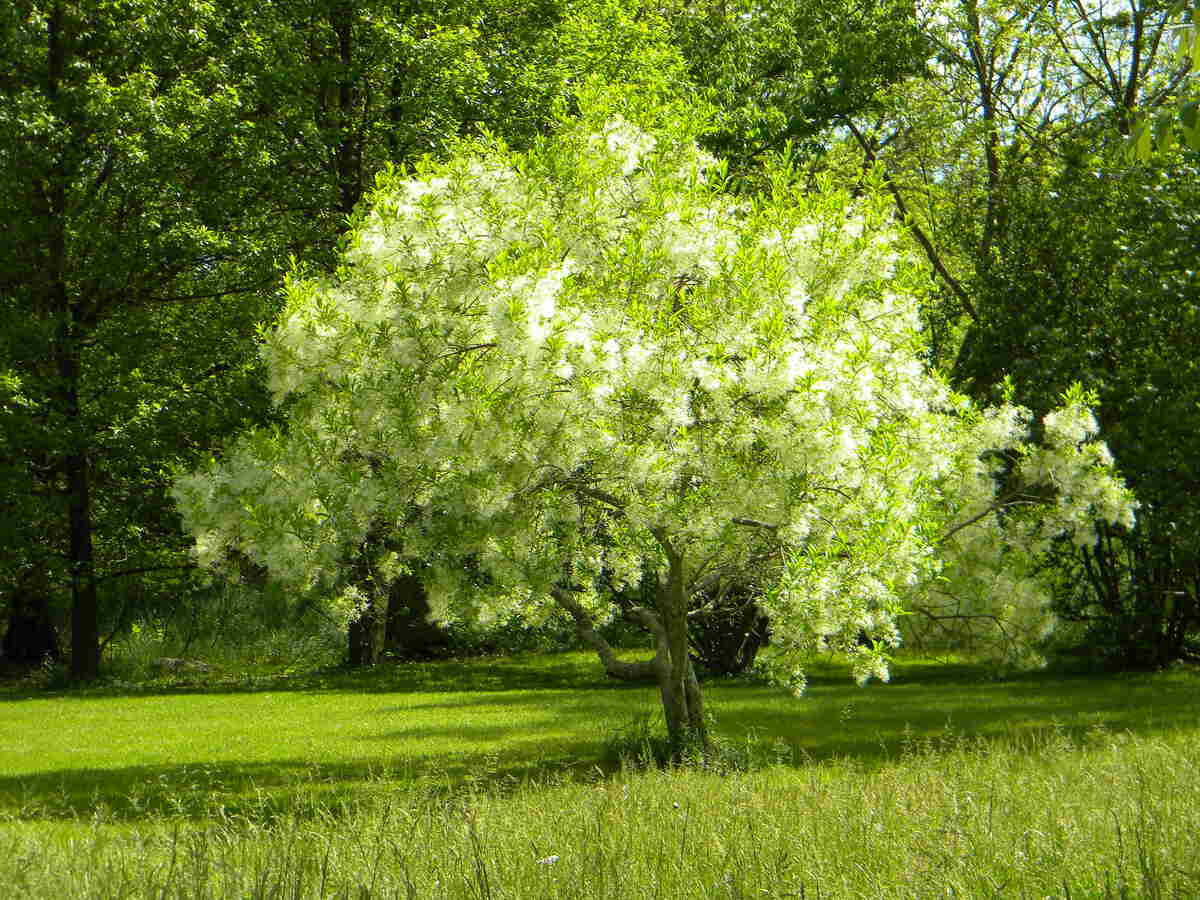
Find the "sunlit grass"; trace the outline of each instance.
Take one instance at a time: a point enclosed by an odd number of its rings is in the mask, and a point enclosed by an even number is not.
[[[731,759],[756,761],[761,768],[720,776],[698,772],[615,772],[601,764],[605,739],[636,716],[657,711],[653,688],[610,683],[586,653],[397,666],[366,673],[327,673],[240,686],[223,683],[0,698],[0,883],[11,896],[360,896],[428,896],[525,897],[750,896],[909,897],[940,896],[1200,896],[1200,734],[1199,677],[1190,671],[1101,677],[1036,674],[997,680],[984,667],[913,660],[898,665],[893,683],[857,688],[842,665],[817,664],[802,700],[748,681],[710,681],[706,692]]]
[[[117,817],[164,810],[199,816],[267,794],[285,803],[295,786],[342,794],[382,782],[438,781],[447,785],[500,773],[515,777],[595,759],[606,734],[638,710],[653,711],[654,695],[644,687],[610,684],[585,653],[544,658],[490,659],[393,667],[369,673],[334,673],[261,683],[256,689],[149,690],[117,695],[107,691],[0,701],[0,812],[28,817],[72,816],[101,807]]]

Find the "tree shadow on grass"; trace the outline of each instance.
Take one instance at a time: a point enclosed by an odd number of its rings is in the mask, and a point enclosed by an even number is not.
[[[980,676],[976,667],[962,667],[954,678],[954,667],[938,670],[920,666],[900,667],[892,683],[857,686],[847,677],[811,677],[806,695],[798,700],[752,686],[709,689],[709,694],[721,732],[735,742],[751,736],[760,743],[780,741],[798,762],[849,758],[869,767],[897,760],[916,746],[971,741],[1020,743],[1054,730],[1078,740],[1091,731],[1130,732],[1145,736],[1166,734],[1180,729],[1200,727],[1200,707],[1195,703],[1200,680],[1193,672],[1095,676],[1031,673],[1000,679]]]
[[[0,701],[18,702],[32,699],[169,696],[183,694],[222,694],[302,692],[398,693],[503,692],[522,690],[579,689],[621,689],[628,684],[607,678],[593,654],[576,651],[553,654],[525,654],[418,662],[389,662],[368,668],[355,669],[338,667],[308,673],[249,676],[219,672],[183,674],[136,683],[106,681],[92,686],[63,690],[39,690],[14,682],[0,686]]]
[[[587,740],[545,742],[532,735],[523,747],[507,741],[510,752],[501,755],[482,752],[455,755],[373,754],[329,764],[291,757],[254,763],[201,761],[110,768],[80,768],[0,777],[0,822],[9,817],[27,821],[50,820],[123,822],[162,818],[271,820],[282,815],[309,817],[335,815],[374,800],[389,804],[447,800],[479,790],[510,790],[528,782],[575,781],[597,777],[596,767],[580,761],[597,755],[597,744]]]

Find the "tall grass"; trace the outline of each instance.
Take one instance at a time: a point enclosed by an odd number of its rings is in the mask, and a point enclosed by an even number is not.
[[[456,897],[469,898],[812,897],[913,898],[950,897],[1196,897],[1200,891],[1200,750],[1193,739],[1142,738],[1096,730],[1079,739],[1051,730],[1008,742],[981,742],[953,736],[911,743],[896,762],[869,771],[849,759],[717,776],[693,771],[622,772],[581,783],[527,782],[519,786],[382,794],[342,804],[315,803],[278,817],[252,810],[193,825],[157,816],[136,830],[112,830],[99,821],[51,834],[13,826],[0,835],[0,881],[12,897]]]

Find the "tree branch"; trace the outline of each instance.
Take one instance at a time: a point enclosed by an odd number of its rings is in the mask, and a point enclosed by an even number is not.
[[[1021,505],[1034,505],[1038,501],[1032,500],[1020,500],[1010,495],[1010,497],[1002,498],[989,506],[978,514],[950,529],[935,542],[940,545],[944,543],[951,537],[958,532],[981,520],[993,512],[1010,506]]]
[[[884,181],[892,194],[898,212],[902,220],[922,248],[926,256],[938,274],[970,317],[976,321],[979,317],[976,308],[960,282],[949,272],[933,244],[910,213],[898,187],[887,169],[883,166],[882,171]],[[868,140],[847,116],[845,122],[871,164],[879,161]]]
[[[580,639],[595,651],[610,678],[631,681],[653,680],[657,678],[661,667],[661,650],[652,660],[628,661],[618,659],[613,648],[595,629],[591,618],[566,588],[556,588],[551,591],[551,595],[558,605],[571,616]],[[661,625],[649,610],[637,607],[626,614],[647,626],[658,636],[663,630]],[[661,647],[663,641],[657,640],[657,644]]]
[[[160,571],[177,571],[194,570],[198,567],[193,563],[177,564],[157,565],[120,570],[94,576],[97,583],[115,578]]]
[[[740,517],[733,517],[731,521],[735,524],[741,525],[773,531],[779,530],[779,525],[739,516]]]

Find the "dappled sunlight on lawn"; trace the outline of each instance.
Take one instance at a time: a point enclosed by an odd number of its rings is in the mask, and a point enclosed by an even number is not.
[[[603,777],[601,758],[605,740],[637,717],[659,714],[654,686],[608,681],[588,654],[570,654],[399,665],[360,673],[333,672],[282,681],[255,691],[218,692],[210,686],[183,692],[51,696],[9,702],[0,739],[0,816],[24,819],[66,819],[100,814],[120,820],[155,814],[209,817],[250,809],[283,809],[397,789],[456,791],[475,784],[504,785],[549,775],[570,779]],[[1200,726],[1195,697],[1200,678],[1190,672],[1085,677],[1037,673],[996,680],[977,667],[899,663],[891,683],[857,686],[839,665],[814,665],[807,692],[800,698],[744,679],[707,681],[706,697],[722,740],[769,750],[759,756],[798,767],[841,757],[869,767],[888,764],[922,743],[951,740],[1015,741],[1053,729],[1079,734],[1100,728],[1149,735]]]

